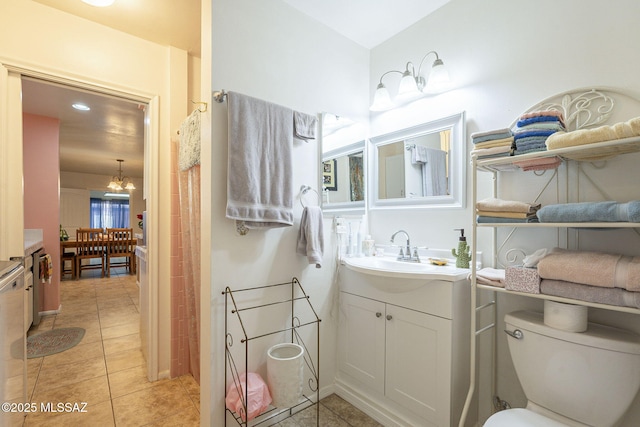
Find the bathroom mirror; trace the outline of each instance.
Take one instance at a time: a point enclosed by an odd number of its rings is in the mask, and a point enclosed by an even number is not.
[[[322,191],[322,203],[323,211],[328,212],[360,214],[364,213],[366,190],[366,162],[364,132],[364,127],[359,123],[328,113],[322,113],[322,163],[320,167],[320,179]]]
[[[371,138],[369,148],[371,165],[369,179],[371,191],[371,208],[404,207],[464,208],[465,197],[464,184],[466,179],[465,115],[462,111],[458,114]]]

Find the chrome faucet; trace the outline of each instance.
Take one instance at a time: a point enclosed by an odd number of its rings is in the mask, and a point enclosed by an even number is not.
[[[410,240],[409,234],[403,230],[399,230],[392,235],[390,241],[394,244],[394,239],[397,234],[402,233],[406,236],[406,247],[404,251],[402,247],[397,257],[397,260],[413,262],[420,262],[418,252],[416,247],[412,255],[411,249]]]

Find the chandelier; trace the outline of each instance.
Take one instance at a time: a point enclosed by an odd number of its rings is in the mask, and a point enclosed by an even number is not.
[[[116,191],[127,190],[136,190],[134,185],[130,178],[122,175],[122,162],[125,160],[120,159],[116,159],[119,164],[118,175],[112,177],[110,182],[107,187],[112,190]]]

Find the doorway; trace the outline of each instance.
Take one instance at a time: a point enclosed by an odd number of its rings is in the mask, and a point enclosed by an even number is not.
[[[131,206],[130,223],[137,228],[137,215],[147,210],[157,217],[157,182],[147,178],[151,176],[157,177],[157,172],[151,173],[158,166],[150,159],[157,159],[158,143],[158,97],[150,99],[120,92],[114,94],[105,89],[98,91],[86,85],[56,78],[31,77],[28,72],[20,69],[23,99],[21,108],[24,113],[51,117],[60,120],[60,187],[81,188],[86,191],[88,204],[91,189],[105,189],[111,177],[117,174],[118,158],[125,157],[125,172],[130,175],[137,188],[129,194]],[[149,346],[152,350],[147,360],[147,377],[153,381],[158,379],[158,319],[157,294],[144,299],[149,302],[147,321],[149,325]],[[158,253],[158,236],[156,220],[151,220],[147,235],[149,277],[158,277],[152,273],[157,264],[157,257],[152,255]],[[72,103],[82,103],[92,106],[95,116],[82,115],[78,116],[60,110]],[[86,223],[76,224],[82,226],[90,226],[86,217]]]

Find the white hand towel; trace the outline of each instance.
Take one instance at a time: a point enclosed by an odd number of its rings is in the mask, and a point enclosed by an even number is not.
[[[228,172],[226,217],[238,221],[243,221],[247,228],[259,228],[293,226],[292,148],[293,144],[293,110],[284,107],[234,92],[229,92],[227,97],[228,107]]]
[[[321,208],[317,206],[310,206],[303,209],[297,243],[297,253],[308,257],[309,264],[316,264],[316,268],[321,268],[323,256],[324,241],[323,234],[323,216]]]
[[[294,134],[296,138],[303,140],[307,142],[311,139],[315,139],[317,118],[315,116],[295,111],[293,112],[294,124]]]

